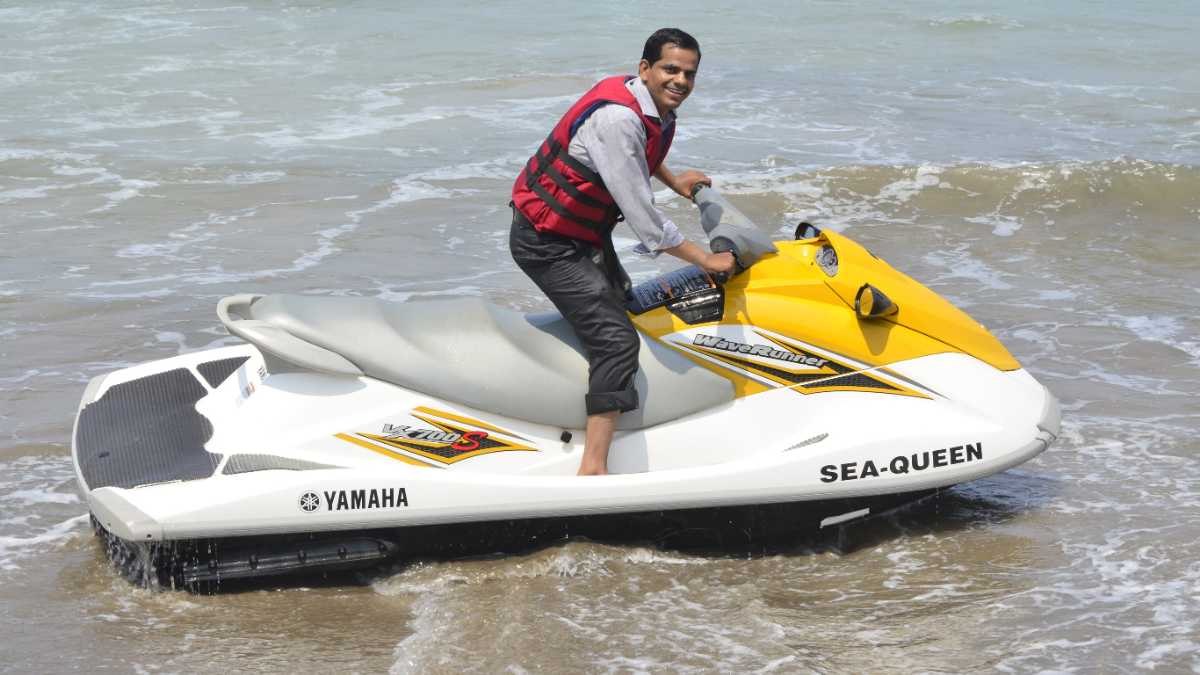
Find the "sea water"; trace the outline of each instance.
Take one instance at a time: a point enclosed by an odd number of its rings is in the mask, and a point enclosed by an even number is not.
[[[1200,6],[1193,2],[793,2],[652,4],[232,2],[10,2],[0,5],[0,495],[0,669],[42,672],[106,668],[123,671],[334,670],[418,672],[733,671],[779,672],[1200,670],[1200,410],[1200,45]],[[213,319],[217,299],[240,291],[364,295],[391,300],[472,294],[523,311],[549,306],[506,253],[509,186],[523,163],[572,100],[601,76],[633,71],[648,33],[675,24],[699,38],[704,54],[695,92],[682,107],[671,169],[698,168],[761,226],[785,238],[801,219],[845,232],[983,321],[1064,404],[1063,436],[1049,451],[1016,469],[956,488],[931,505],[857,528],[853,547],[810,542],[754,555],[687,554],[646,545],[570,541],[522,555],[395,566],[368,578],[366,585],[282,589],[205,598],[134,588],[111,569],[93,538],[68,457],[72,418],[87,380],[122,366],[231,342]],[[617,243],[636,281],[673,269],[677,261],[635,257],[630,232],[619,229]],[[660,188],[661,207],[695,240],[702,235],[691,205]]]

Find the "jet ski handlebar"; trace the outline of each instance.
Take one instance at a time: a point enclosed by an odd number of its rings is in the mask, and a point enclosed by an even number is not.
[[[710,240],[710,248],[713,253],[731,252],[736,260],[738,272],[748,268],[768,253],[778,252],[768,236],[759,229],[757,225],[735,207],[719,193],[710,186],[698,182],[692,192],[692,200],[700,210],[701,224]]]

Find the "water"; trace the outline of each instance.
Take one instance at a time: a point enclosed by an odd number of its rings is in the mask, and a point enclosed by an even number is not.
[[[1200,671],[1200,416],[1194,402],[1200,383],[1200,131],[1200,10],[1194,2],[1101,3],[753,3],[731,10],[703,0],[671,19],[631,2],[584,8],[470,2],[438,7],[380,3],[8,3],[0,8],[0,491],[0,629],[4,668],[42,672],[103,668],[146,671],[282,670],[313,662],[329,669],[411,672],[643,671]],[[201,598],[134,588],[111,571],[89,530],[68,457],[72,415],[87,379],[125,365],[230,342],[213,321],[216,299],[237,292],[353,293],[393,299],[471,294],[524,310],[547,306],[505,252],[508,189],[518,169],[564,108],[596,78],[632,68],[646,34],[663,23],[680,24],[701,39],[704,55],[697,92],[683,107],[672,168],[701,168],[752,217],[786,235],[801,218],[843,230],[986,323],[1064,404],[1064,436],[1049,452],[1014,470],[955,489],[935,504],[854,530],[850,547],[803,541],[764,555],[688,554],[639,545],[572,541],[523,555],[396,566],[353,586],[276,589]],[[690,236],[700,238],[696,215],[664,189],[659,198]],[[635,280],[665,271],[675,263],[626,256]]]

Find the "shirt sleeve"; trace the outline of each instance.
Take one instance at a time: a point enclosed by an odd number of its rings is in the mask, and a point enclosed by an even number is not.
[[[581,144],[614,200],[640,243],[635,252],[656,256],[664,249],[675,247],[684,241],[676,225],[663,214],[654,204],[646,156],[646,131],[637,114],[621,105],[606,105],[592,114],[579,129],[574,140]]]

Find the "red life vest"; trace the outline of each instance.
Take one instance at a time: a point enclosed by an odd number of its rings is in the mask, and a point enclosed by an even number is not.
[[[623,105],[637,113],[645,128],[647,140],[645,151],[649,174],[653,175],[669,151],[674,133],[674,124],[668,124],[665,131],[661,120],[643,114],[637,99],[626,85],[633,76],[616,76],[603,79],[571,106],[517,177],[512,192],[513,205],[540,231],[549,231],[599,245],[603,243],[620,217],[620,211],[598,174],[567,154],[571,139],[587,118],[600,107],[609,104]]]

